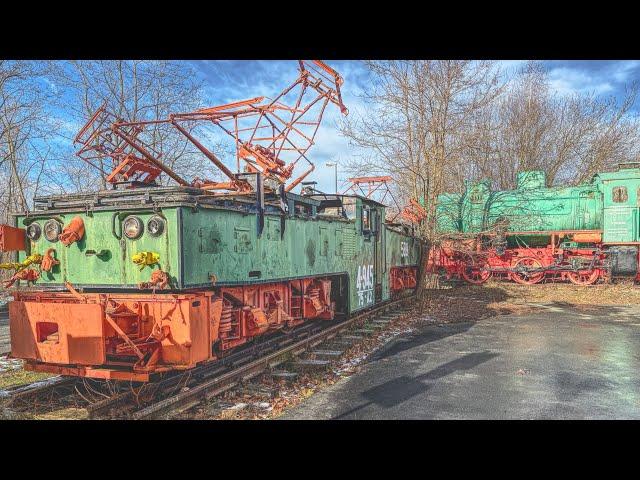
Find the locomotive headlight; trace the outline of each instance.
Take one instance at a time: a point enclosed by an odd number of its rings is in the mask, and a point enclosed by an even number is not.
[[[150,235],[155,237],[159,236],[163,233],[165,225],[164,221],[161,217],[156,215],[156,216],[151,217],[147,223],[147,229]]]
[[[62,231],[61,225],[55,220],[50,220],[45,223],[44,228],[44,234],[46,239],[51,242],[56,242],[58,239],[58,237]]]
[[[130,239],[136,239],[142,235],[143,229],[143,223],[141,219],[134,216],[130,216],[124,219],[123,226],[123,231],[125,236]]]
[[[28,226],[26,230],[27,236],[30,240],[35,241],[36,241],[40,238],[42,231],[41,226],[37,223],[33,223]]]

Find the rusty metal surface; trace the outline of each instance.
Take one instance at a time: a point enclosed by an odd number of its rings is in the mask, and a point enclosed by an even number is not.
[[[113,113],[103,104],[80,130],[73,141],[80,145],[77,156],[100,171],[109,183],[134,182],[143,185],[153,184],[162,171],[180,185],[196,185],[204,189],[248,192],[253,189],[248,182],[239,177],[241,163],[245,163],[248,172],[261,174],[283,184],[290,181],[285,190],[290,191],[315,169],[314,165],[307,156],[308,150],[312,147],[328,103],[335,104],[345,116],[348,112],[341,95],[342,77],[320,60],[307,61],[301,60],[297,79],[272,99],[261,97],[201,109],[191,112],[170,114],[167,118],[141,121],[125,121]],[[160,126],[174,129],[206,157],[228,178],[228,182],[217,182],[197,177],[190,183],[165,164],[153,138],[145,135],[145,129],[154,129]],[[197,136],[194,125],[217,126],[234,141],[237,174],[234,174]],[[306,169],[292,180],[294,170],[302,159],[307,163]],[[103,168],[101,162],[107,158],[112,166]],[[200,139],[207,137],[200,132]]]
[[[25,230],[4,224],[0,224],[0,252],[5,252],[25,250]]]

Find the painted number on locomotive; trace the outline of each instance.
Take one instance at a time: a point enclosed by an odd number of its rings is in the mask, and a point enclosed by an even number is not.
[[[359,306],[364,306],[373,302],[374,282],[374,275],[373,264],[360,266],[359,265],[356,283],[356,289],[358,297]]]
[[[408,242],[406,242],[402,241],[400,246],[401,248],[401,257],[406,258],[404,257],[408,258],[409,256],[409,246]]]

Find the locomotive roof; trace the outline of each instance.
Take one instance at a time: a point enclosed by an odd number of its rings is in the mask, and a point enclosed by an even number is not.
[[[166,206],[171,205],[213,205],[231,202],[241,204],[255,204],[255,194],[239,194],[233,193],[221,195],[213,195],[209,192],[199,188],[183,186],[157,186],[126,189],[101,190],[95,192],[38,196],[34,198],[34,212],[55,210],[112,208],[116,206],[133,208],[138,207],[158,205]],[[379,206],[385,206],[383,204],[359,195],[341,195],[316,193],[312,195],[300,195],[289,192],[286,198],[302,203],[318,206],[322,204],[326,206],[340,205],[343,198],[359,198],[365,202]],[[265,193],[265,204],[280,205],[280,197],[274,193]]]
[[[127,189],[103,190],[95,192],[44,196],[38,196],[34,198],[34,211],[41,211],[84,208],[91,209],[122,207],[135,208],[159,205],[163,206],[188,205],[214,205],[229,201],[241,204],[255,204],[255,194],[245,194],[213,195],[209,192],[200,188],[180,186],[156,187],[158,186]],[[279,204],[279,197],[268,192],[265,196],[265,204]]]
[[[593,179],[606,180],[616,180],[621,179],[636,178],[640,177],[640,163],[634,162],[631,163],[619,164],[618,169],[614,171],[606,172],[602,172],[595,175]]]
[[[353,194],[323,194],[317,193],[310,195],[304,197],[306,198],[310,198],[322,201],[325,205],[330,206],[335,206],[331,204],[333,203],[337,206],[341,205],[343,198],[356,198],[360,199],[365,202],[373,204],[377,206],[385,207],[387,206],[370,198],[361,195]]]

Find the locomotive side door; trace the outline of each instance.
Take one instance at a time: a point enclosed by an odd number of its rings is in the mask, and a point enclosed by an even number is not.
[[[619,180],[604,181],[604,226],[604,242],[611,243],[616,243],[635,242],[638,238],[638,211],[636,197],[636,192],[628,186],[628,182]]]
[[[383,251],[385,242],[383,237],[385,228],[382,228],[381,209],[379,208],[371,209],[373,223],[372,228],[373,232],[374,250],[374,287],[375,303],[382,301],[382,280],[384,260],[384,253]]]

